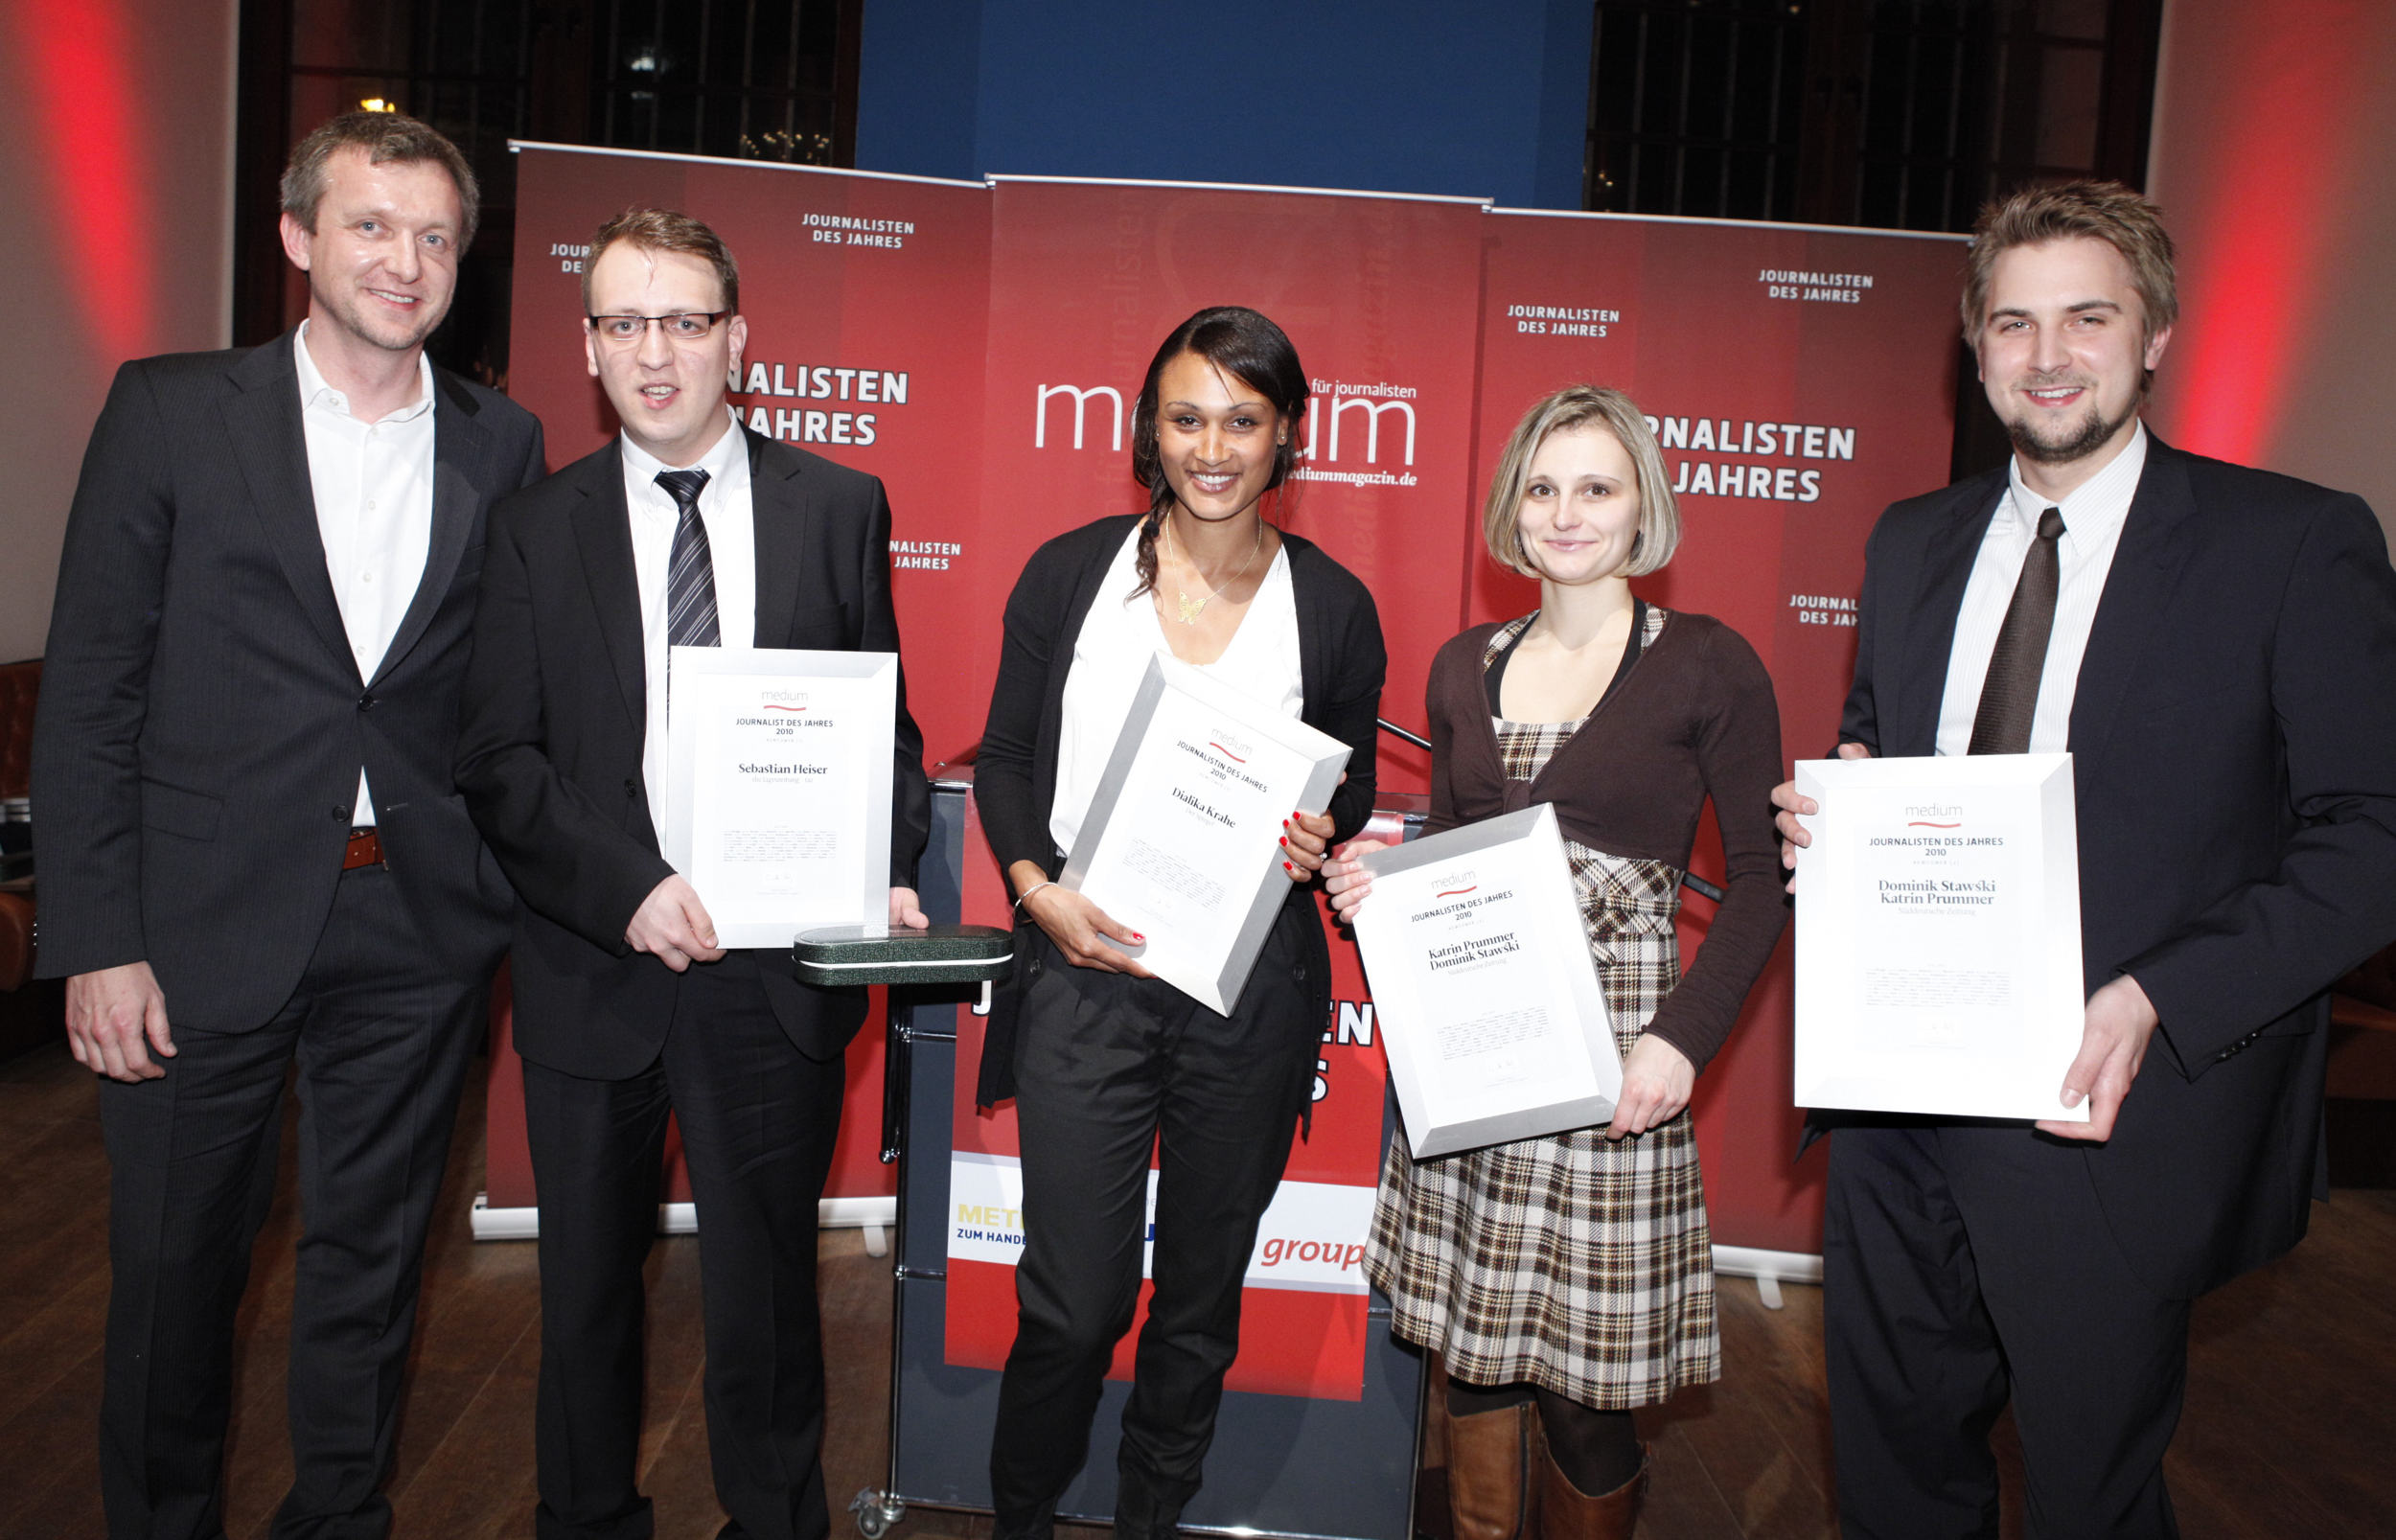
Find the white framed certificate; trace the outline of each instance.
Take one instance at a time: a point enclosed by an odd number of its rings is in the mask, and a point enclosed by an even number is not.
[[[1418,1160],[1609,1121],[1621,1092],[1623,1069],[1554,809],[1546,803],[1371,853],[1363,859],[1373,885],[1353,921],[1411,1149]]]
[[[2064,1110],[2059,1092],[2083,1041],[2085,1011],[2072,761],[2067,753],[1799,761],[1795,786],[1821,809],[1804,820],[1812,839],[1799,860],[1796,907],[1795,1101],[1802,1106],[1962,1116],[2087,1121],[2087,1104]]]
[[[1282,865],[1282,823],[1295,810],[1325,810],[1351,752],[1348,745],[1161,654],[1152,658],[1058,881],[1146,938],[1143,946],[1121,948],[1159,977],[1218,1013],[1229,1014],[1292,884]]]
[[[663,854],[696,889],[725,947],[789,949],[798,931],[823,926],[887,922],[897,656],[891,653],[676,647],[669,649],[668,759]]]

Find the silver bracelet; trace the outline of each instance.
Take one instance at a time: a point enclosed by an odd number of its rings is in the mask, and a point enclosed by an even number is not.
[[[1024,903],[1034,893],[1046,887],[1058,885],[1051,879],[1034,885],[1017,897],[1013,906],[1016,910],[1020,910]]]

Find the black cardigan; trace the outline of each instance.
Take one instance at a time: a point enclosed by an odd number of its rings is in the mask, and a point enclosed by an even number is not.
[[[1138,516],[1118,516],[1095,521],[1048,540],[1030,558],[1006,605],[1002,652],[976,769],[976,799],[980,821],[1003,874],[1018,861],[1035,862],[1053,880],[1061,865],[1048,828],[1054,796],[1063,696],[1079,631]],[[1375,793],[1378,705],[1387,662],[1374,602],[1363,584],[1310,541],[1284,532],[1299,627],[1303,722],[1349,745],[1347,777],[1330,801],[1335,843],[1355,837],[1371,816]],[[995,993],[980,1063],[976,1101],[985,1106],[1015,1093],[1013,1068],[1016,1013],[1036,925],[1018,909],[1014,973]],[[1305,975],[1324,1015],[1330,1001],[1328,946],[1315,928]],[[1293,885],[1290,904],[1312,905],[1310,885]]]

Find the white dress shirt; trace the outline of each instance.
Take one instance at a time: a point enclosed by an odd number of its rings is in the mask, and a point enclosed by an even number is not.
[[[1073,656],[1063,694],[1055,786],[1048,827],[1058,850],[1071,853],[1152,655],[1174,655],[1151,594],[1132,594],[1138,586],[1136,524],[1111,566],[1074,641]],[[1219,659],[1197,668],[1207,676],[1294,719],[1303,713],[1299,631],[1286,545],[1278,552],[1238,628]]]
[[[734,425],[691,467],[667,467],[620,435],[621,460],[640,606],[646,685],[643,777],[657,835],[664,836],[667,750],[668,659],[667,587],[679,505],[654,478],[663,469],[694,469],[709,472],[697,504],[708,539],[717,602],[721,645],[729,649],[752,650],[755,631],[755,542],[747,436]]]
[[[2018,457],[2012,463],[2007,493],[1991,519],[1966,587],[1950,653],[1934,750],[1941,755],[1966,754],[1994,646],[2043,510],[2059,506],[2066,530],[2058,542],[2059,579],[2057,602],[2027,749],[2038,754],[2065,750],[2077,681],[2100,600],[2147,457],[2148,437],[2141,423],[2119,455],[2059,503],[2033,493],[2022,481]]]
[[[411,403],[370,424],[352,416],[347,394],[328,384],[308,350],[308,322],[302,321],[293,352],[314,509],[330,579],[361,683],[373,680],[423,579],[429,545],[436,461],[435,394],[429,361],[420,356],[418,396]],[[354,826],[371,826],[378,820],[362,768],[353,816]]]

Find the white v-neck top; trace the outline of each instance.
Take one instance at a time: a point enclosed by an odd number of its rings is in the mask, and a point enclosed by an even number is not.
[[[1063,695],[1055,789],[1048,826],[1058,850],[1070,854],[1152,656],[1174,656],[1151,595],[1138,592],[1137,554],[1140,524],[1136,524],[1115,558],[1080,628]],[[1223,656],[1209,664],[1192,666],[1210,678],[1296,719],[1302,714],[1303,699],[1298,621],[1286,545],[1280,547]]]

